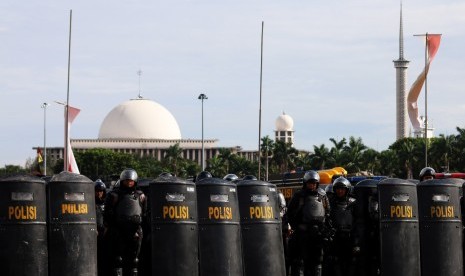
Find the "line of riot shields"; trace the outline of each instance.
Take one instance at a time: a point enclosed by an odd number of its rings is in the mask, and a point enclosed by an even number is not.
[[[408,180],[389,178],[381,181],[373,180],[365,180],[358,183],[354,188],[355,196],[358,202],[357,206],[358,218],[356,223],[360,238],[361,256],[359,266],[362,270],[358,275],[421,275],[425,276],[452,275],[463,276],[463,253],[462,186],[464,181],[460,179],[435,179],[416,183]]]
[[[140,275],[285,275],[282,228],[278,204],[278,191],[276,185],[266,182],[254,180],[243,180],[236,183],[217,178],[205,178],[196,183],[171,176],[163,176],[152,180],[145,192],[148,197],[150,206],[149,227],[144,235]],[[463,242],[462,201],[463,179],[436,179],[415,183],[408,180],[389,178],[382,180],[367,179],[356,184],[352,192],[357,200],[357,214],[355,223],[360,241],[360,253],[358,263],[358,275],[445,275],[463,275]],[[34,176],[17,176],[0,179],[0,265],[1,275],[97,275],[97,265],[107,265],[97,263],[97,243],[94,183],[85,176],[64,172],[56,175],[48,182]]]
[[[261,181],[245,180],[236,183],[216,178],[206,178],[196,183],[171,176],[162,176],[151,181],[146,192],[150,204],[149,229],[145,229],[139,275],[285,275],[285,270],[280,213],[278,205],[278,193],[276,185]],[[97,275],[97,266],[109,264],[97,263],[97,233],[94,190],[94,182],[84,176],[67,172],[63,172],[52,177],[49,182],[33,176],[16,176],[0,179],[0,202],[1,206],[0,221],[0,265],[1,275],[68,275],[72,276]]]

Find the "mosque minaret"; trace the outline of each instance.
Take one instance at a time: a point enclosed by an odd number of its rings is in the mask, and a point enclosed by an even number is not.
[[[288,115],[283,112],[283,114],[279,116],[278,117],[275,122],[275,128],[276,126],[275,135],[275,141],[279,140],[288,143],[290,143],[293,147],[294,143],[294,122],[291,116]]]
[[[400,20],[399,43],[399,59],[394,61],[394,66],[396,69],[396,140],[398,140],[409,136],[408,131],[408,124],[407,101],[407,72],[409,61],[404,58],[403,28],[402,12],[402,8],[401,6],[400,15]]]

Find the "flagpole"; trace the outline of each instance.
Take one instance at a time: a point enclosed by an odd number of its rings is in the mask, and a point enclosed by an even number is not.
[[[69,165],[69,147],[68,143],[69,137],[69,98],[70,76],[70,65],[71,45],[71,41],[72,19],[72,10],[70,10],[69,34],[68,64],[67,95],[67,99],[65,109],[65,140],[64,161],[64,171],[68,171]]]
[[[425,46],[425,70],[426,68],[425,75],[425,122],[424,127],[425,135],[424,133],[425,147],[425,167],[429,166],[428,165],[428,140],[427,133],[428,127],[427,104],[427,79],[429,68],[427,68],[428,54],[428,34],[426,31],[425,37],[426,41]]]
[[[261,115],[262,95],[262,78],[263,58],[263,39],[264,21],[262,21],[261,41],[261,53],[260,72],[260,91],[259,110],[259,124],[258,143],[258,178],[260,181],[261,177]]]

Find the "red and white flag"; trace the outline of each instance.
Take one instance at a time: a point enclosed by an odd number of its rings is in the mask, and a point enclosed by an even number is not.
[[[67,146],[68,150],[67,154],[68,166],[67,171],[75,173],[80,174],[70,143],[70,134],[69,136],[71,125],[72,123],[79,113],[80,109],[75,108],[68,105],[68,130],[67,128],[68,133]]]
[[[428,51],[427,60],[425,67],[412,86],[407,97],[407,102],[408,114],[411,122],[414,129],[417,130],[421,128],[421,121],[419,117],[418,106],[417,100],[421,91],[427,75],[429,70],[430,64],[434,58],[438,50],[440,43],[441,35],[436,34],[426,36],[427,50]]]

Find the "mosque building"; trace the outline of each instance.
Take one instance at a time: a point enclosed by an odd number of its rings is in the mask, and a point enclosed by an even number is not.
[[[182,138],[179,126],[174,116],[162,105],[154,101],[140,97],[126,101],[118,105],[107,114],[100,127],[97,139],[71,139],[71,146],[74,152],[79,152],[96,148],[109,149],[116,152],[135,154],[141,157],[151,157],[162,160],[168,148],[178,143],[182,151],[182,157],[196,162],[201,166],[202,139],[188,139]],[[257,150],[242,150],[241,146],[229,147],[219,147],[217,139],[204,139],[205,161],[218,155],[220,149],[225,148],[249,160],[257,160]],[[284,113],[276,119],[275,140],[282,140],[294,143],[293,119],[288,115]],[[46,153],[51,165],[64,157],[64,147],[47,147]]]
[[[291,143],[292,146],[294,146],[294,128],[293,130],[294,122],[292,118],[292,117],[283,112],[283,114],[279,116],[276,120],[275,125],[276,128],[275,133],[275,141],[283,141],[287,143]]]
[[[202,139],[183,139],[181,133],[178,123],[172,114],[164,107],[160,104],[154,101],[140,97],[140,98],[129,100],[118,105],[109,112],[104,119],[100,127],[97,139],[71,139],[71,146],[74,152],[78,152],[96,148],[109,149],[115,152],[128,153],[137,155],[141,157],[153,157],[158,160],[162,160],[168,148],[178,143],[182,151],[182,157],[186,159],[196,161],[200,166],[201,162]],[[218,139],[204,139],[204,143],[205,159],[207,160],[219,154]],[[64,152],[63,147],[52,147],[47,149],[47,156],[52,163],[64,158]],[[232,152],[240,151],[241,147],[230,147]]]

